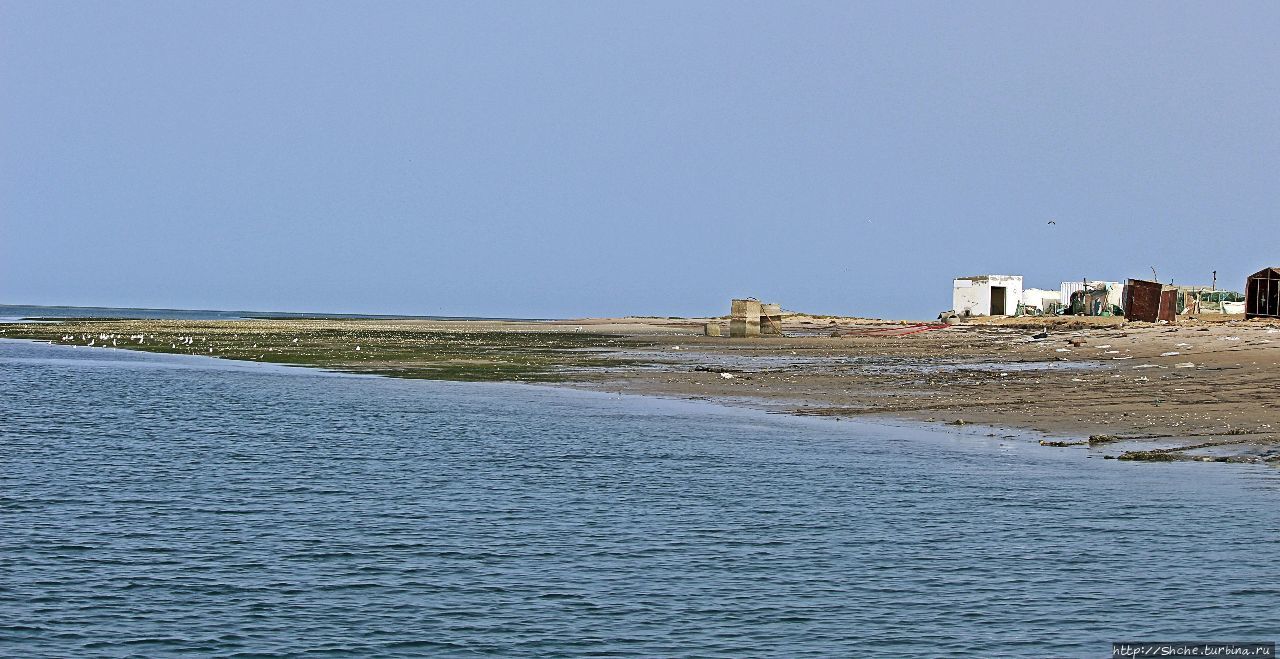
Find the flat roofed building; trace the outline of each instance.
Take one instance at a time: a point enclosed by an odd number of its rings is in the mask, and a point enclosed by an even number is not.
[[[1023,277],[1008,275],[980,275],[969,277],[962,277],[953,280],[953,311],[960,316],[1014,315],[1023,295]]]

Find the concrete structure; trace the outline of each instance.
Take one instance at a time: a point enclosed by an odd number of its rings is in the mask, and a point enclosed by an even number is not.
[[[752,297],[745,299],[734,299],[731,303],[730,328],[730,337],[737,338],[759,337],[761,333],[761,303]]]
[[[980,275],[982,276],[964,277],[953,280],[953,309],[959,316],[1014,315],[1023,293],[1023,280],[1022,276],[1000,275]]]
[[[1052,291],[1041,289],[1024,289],[1021,302],[1026,313],[1039,313],[1056,312],[1061,306],[1061,295],[1059,291]]]
[[[780,304],[762,303],[754,298],[732,299],[729,329],[729,336],[735,338],[741,338],[765,336],[782,336],[782,310]],[[707,332],[710,332],[710,324],[708,324]]]
[[[780,304],[761,303],[760,328],[761,335],[782,336],[782,312]]]
[[[720,323],[716,322],[706,322],[704,329],[704,335],[710,337],[718,337],[722,336],[722,329]]]

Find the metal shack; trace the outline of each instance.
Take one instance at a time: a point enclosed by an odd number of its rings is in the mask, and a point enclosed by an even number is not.
[[[1124,300],[1125,320],[1153,323],[1161,319],[1171,323],[1176,321],[1178,291],[1171,287],[1167,288],[1158,282],[1130,279],[1124,288]]]
[[[953,310],[957,315],[965,316],[1013,315],[1022,299],[1023,287],[1023,277],[1007,275],[982,275],[953,279]]]
[[[1272,267],[1260,271],[1250,276],[1247,280],[1245,292],[1245,318],[1280,318],[1280,268]]]

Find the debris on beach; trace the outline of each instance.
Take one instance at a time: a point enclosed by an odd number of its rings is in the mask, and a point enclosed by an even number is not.
[[[1153,462],[1157,461],[1164,462],[1173,461],[1184,459],[1181,455],[1168,451],[1159,450],[1141,450],[1137,451],[1125,451],[1115,459],[1126,461],[1144,461]]]
[[[1068,441],[1046,440],[1040,440],[1039,443],[1041,446],[1054,447],[1065,447],[1084,446],[1089,445],[1089,440]]]

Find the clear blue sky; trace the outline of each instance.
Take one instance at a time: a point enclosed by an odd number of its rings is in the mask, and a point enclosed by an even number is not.
[[[630,313],[668,315],[727,313],[729,297],[751,295],[816,312],[928,318],[950,305],[951,277],[990,272],[1026,275],[1028,286],[1056,287],[1060,279],[1150,277],[1150,267],[1180,283],[1207,283],[1212,269],[1237,289],[1248,272],[1280,263],[1280,7],[1276,3],[429,2],[0,2],[0,302],[19,303],[555,317]]]

